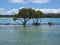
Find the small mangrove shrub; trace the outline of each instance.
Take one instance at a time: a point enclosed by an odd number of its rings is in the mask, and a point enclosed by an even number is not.
[[[53,25],[55,23],[51,22],[48,22],[48,25]]]

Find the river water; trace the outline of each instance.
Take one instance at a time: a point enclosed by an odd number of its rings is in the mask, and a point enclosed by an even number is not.
[[[56,23],[60,23],[60,18],[42,18],[38,20],[40,21],[38,22],[42,23],[46,23],[51,22]],[[0,18],[0,24],[6,24],[7,23],[12,24],[16,24],[16,22],[12,20],[14,19],[12,18]],[[32,18],[31,20],[28,21],[27,24],[32,24],[33,22]],[[19,20],[16,21],[19,23],[21,23],[21,21]]]
[[[18,25],[0,25],[0,45],[60,45],[60,25],[51,25],[53,26],[45,25],[35,26],[31,26],[31,25],[26,27]],[[9,20],[7,22],[4,20],[0,20],[0,22],[7,23]],[[57,19],[53,19],[58,21],[54,21],[60,23],[58,22],[59,18],[58,20]],[[11,23],[13,22],[11,21],[10,21]],[[50,19],[49,21],[51,21]],[[47,20],[48,20],[48,19],[47,18]],[[6,22],[3,22],[4,21]]]

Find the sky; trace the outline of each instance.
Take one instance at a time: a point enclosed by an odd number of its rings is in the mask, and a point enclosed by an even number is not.
[[[33,8],[33,9],[42,11],[44,13],[60,13],[60,0],[0,0],[0,16],[1,14],[4,15],[8,15],[17,14],[19,10],[19,9],[24,8]]]

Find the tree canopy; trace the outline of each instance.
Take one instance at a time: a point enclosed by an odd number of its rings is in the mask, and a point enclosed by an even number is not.
[[[41,18],[43,16],[43,12],[39,11],[40,10],[37,11],[31,8],[23,8],[19,10],[19,13],[14,16],[14,20],[17,20],[19,18],[23,18],[24,22],[23,20],[23,25],[26,25],[27,21],[31,19],[32,18]]]

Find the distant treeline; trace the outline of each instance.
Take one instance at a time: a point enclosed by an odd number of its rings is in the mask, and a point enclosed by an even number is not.
[[[10,17],[14,17],[14,15],[0,15],[0,19],[2,17],[8,17],[6,18]]]
[[[60,18],[60,14],[55,14],[51,13],[53,14],[49,13],[51,14],[43,14],[45,15],[41,17],[43,18]],[[14,17],[14,15],[0,15],[0,19],[2,17],[8,17],[6,18],[10,17]]]
[[[48,14],[44,14],[44,16],[42,17],[49,18],[60,18],[60,14],[55,14],[52,13]]]

